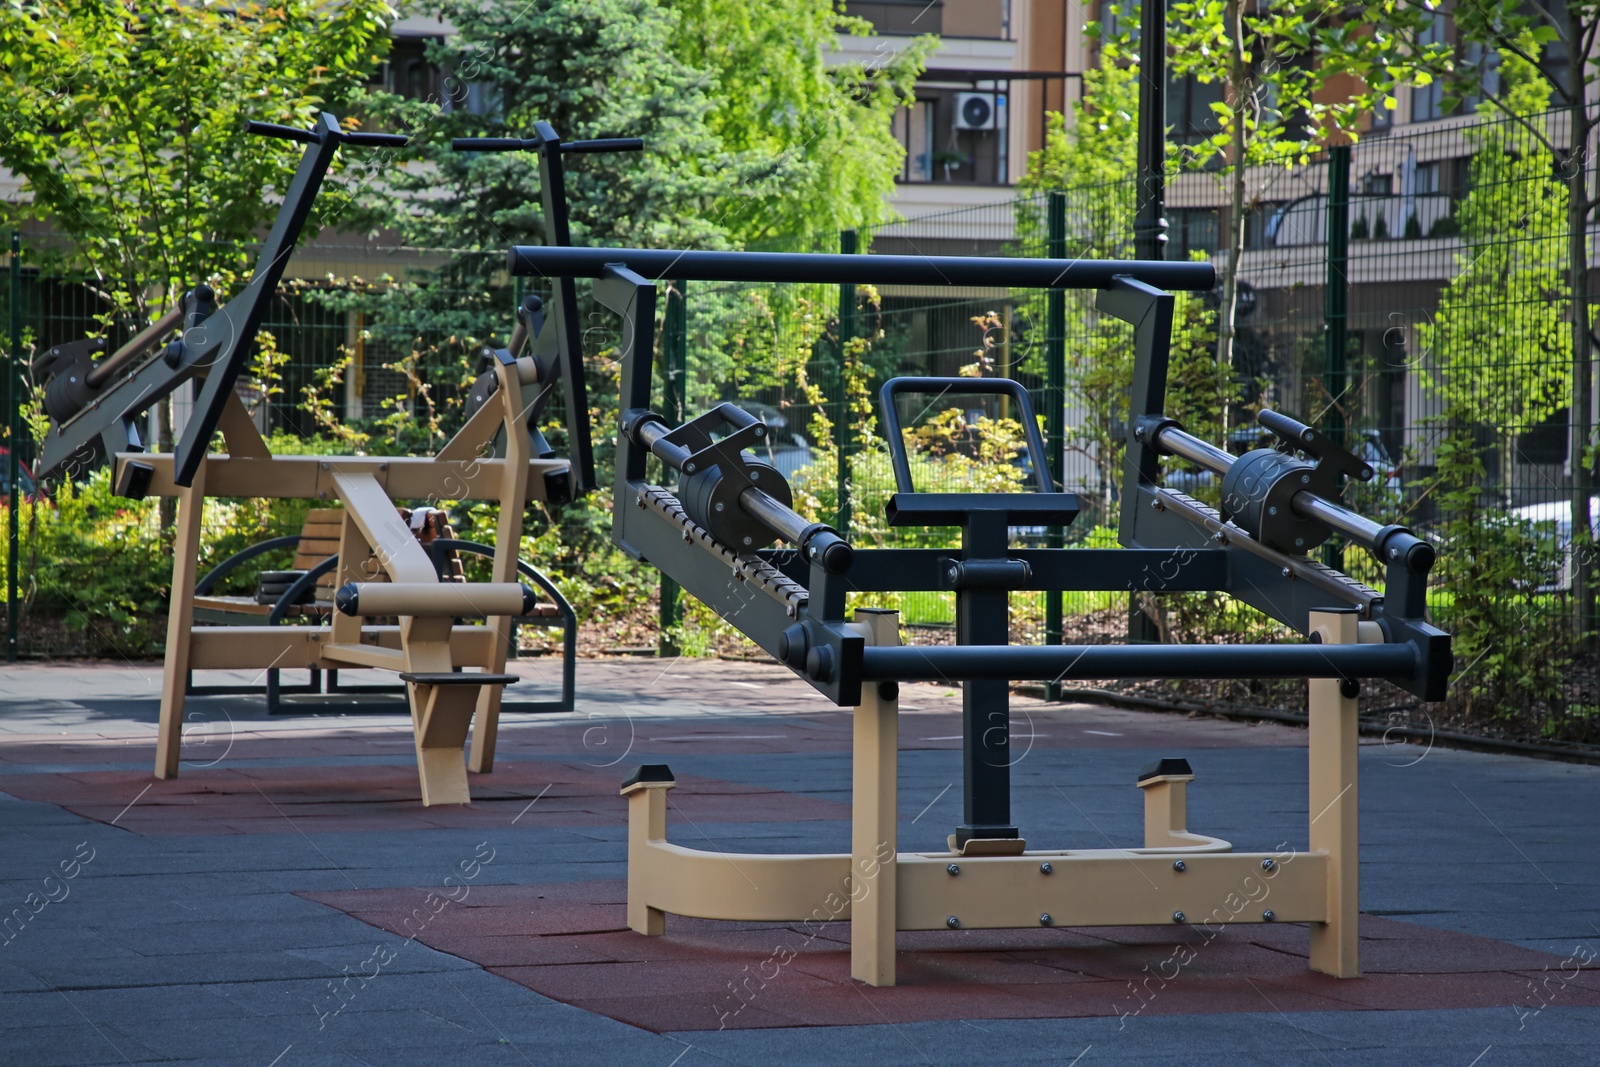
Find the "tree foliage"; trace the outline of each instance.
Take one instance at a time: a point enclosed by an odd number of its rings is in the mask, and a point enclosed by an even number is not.
[[[671,38],[672,51],[686,64],[705,73],[712,108],[706,120],[732,170],[732,189],[717,205],[716,217],[738,244],[780,238],[801,243],[832,243],[838,231],[883,222],[905,154],[890,125],[895,108],[912,102],[914,82],[936,40],[927,36],[892,45],[885,39],[867,64],[831,63],[825,57],[838,47],[838,33],[866,36],[872,29],[866,21],[839,15],[834,0],[793,0],[784,4],[752,4],[745,0],[667,0],[677,17]]]
[[[1457,256],[1456,274],[1442,292],[1433,322],[1418,326],[1422,346],[1431,356],[1435,375],[1424,380],[1456,411],[1471,414],[1472,422],[1491,426],[1500,444],[1502,481],[1508,489],[1514,437],[1569,405],[1571,398],[1570,355],[1566,335],[1571,293],[1565,281],[1567,190],[1556,177],[1545,154],[1518,123],[1502,120],[1468,126],[1462,133],[1474,149],[1469,172],[1469,192],[1457,210],[1463,248]],[[1549,87],[1530,63],[1507,51],[1500,66],[1509,105],[1520,115],[1542,115],[1549,103]]]
[[[1229,226],[1221,277],[1222,303],[1218,324],[1219,352],[1226,365],[1234,365],[1237,279],[1249,212],[1282,167],[1307,162],[1312,153],[1327,143],[1356,140],[1363,122],[1378,109],[1393,111],[1397,87],[1407,81],[1424,86],[1433,78],[1428,64],[1443,48],[1422,40],[1430,18],[1424,11],[1390,1],[1353,7],[1336,0],[1290,0],[1256,5],[1243,0],[1180,0],[1167,8],[1168,74],[1204,85],[1221,84],[1223,99],[1210,105],[1217,131],[1195,145],[1169,145],[1169,153],[1180,166],[1214,170],[1227,188]],[[1109,4],[1108,19],[1091,26],[1106,56],[1119,65],[1137,65],[1136,10]]]
[[[319,109],[340,106],[366,78],[387,46],[388,4],[377,0],[284,0],[273,5],[142,0],[89,4],[50,0],[12,0],[0,10],[0,95],[7,101],[0,162],[24,179],[21,215],[47,221],[68,241],[56,265],[88,269],[98,280],[107,309],[149,315],[151,302],[243,263],[229,244],[250,239],[276,210],[270,196],[285,189],[298,153],[294,145],[246,135],[246,118],[307,127]]]
[[[918,43],[873,68],[824,63],[839,27],[860,29],[856,20],[841,20],[825,0],[813,0],[777,7],[712,0],[444,0],[439,12],[457,33],[429,45],[428,58],[450,71],[438,98],[413,101],[378,92],[366,104],[377,121],[413,135],[413,155],[425,164],[388,177],[389,207],[408,239],[435,247],[490,248],[543,239],[537,167],[527,155],[462,154],[449,151],[448,139],[463,136],[525,137],[544,119],[566,140],[611,136],[641,136],[647,146],[641,154],[569,158],[568,181],[575,243],[724,248],[771,236],[814,236],[879,220],[903,157],[889,127],[892,108],[905,100],[927,46]]]

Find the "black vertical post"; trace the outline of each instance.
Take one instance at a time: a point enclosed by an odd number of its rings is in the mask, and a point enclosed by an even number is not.
[[[848,348],[856,334],[856,285],[852,283],[840,284],[839,299],[840,371],[838,412],[835,427],[837,466],[836,488],[838,501],[837,528],[842,537],[849,538],[852,519],[851,494],[851,460],[854,438],[853,428],[850,424],[850,400],[847,374]],[[857,231],[852,229],[840,232],[840,250],[842,254],[856,254],[859,249]]]
[[[1137,160],[1137,196],[1134,234],[1136,259],[1164,260],[1167,227],[1164,217],[1164,183],[1166,112],[1165,104],[1166,70],[1165,0],[1142,0],[1140,7],[1140,67]]]
[[[672,284],[667,294],[664,328],[664,366],[662,396],[662,413],[671,426],[683,423],[686,394],[687,345],[686,282],[679,281]],[[660,586],[658,656],[676,657],[681,652],[670,632],[681,620],[679,584],[662,570],[660,577]]]
[[[10,281],[10,359],[6,368],[5,407],[7,426],[8,523],[7,544],[7,635],[6,662],[15,662],[18,654],[18,592],[20,547],[19,518],[21,372],[22,349],[21,336],[21,233],[13,230],[11,238]]]
[[[963,821],[955,834],[958,851],[971,839],[1014,839],[1020,835],[1010,815],[1009,682],[967,679],[963,683]],[[963,588],[956,592],[957,643],[963,645],[1009,645],[1009,594],[1005,589]],[[963,528],[963,555],[966,560],[1004,560],[1008,555],[1009,539],[1004,512],[972,512]]]
[[[1342,406],[1348,386],[1347,371],[1347,321],[1350,146],[1342,145],[1329,148],[1326,220],[1327,263],[1324,296],[1325,365],[1326,386],[1333,400],[1324,417],[1324,432],[1337,443],[1344,445],[1347,429]]]
[[[1342,145],[1330,148],[1328,160],[1328,192],[1326,212],[1327,265],[1324,292],[1325,371],[1326,387],[1332,399],[1323,419],[1323,431],[1339,445],[1346,445],[1347,429],[1343,406],[1348,388],[1347,361],[1347,328],[1350,146]],[[1331,540],[1324,548],[1324,562],[1330,566],[1341,566],[1343,546]]]
[[[1047,292],[1045,435],[1049,453],[1044,459],[1053,484],[1059,489],[1064,484],[1064,457],[1065,291],[1056,287]],[[1047,198],[1047,257],[1058,260],[1066,258],[1066,195],[1061,192],[1050,192]],[[1063,603],[1061,590],[1052,589],[1045,594],[1045,643],[1054,647],[1063,641]],[[1064,527],[1051,526],[1046,529],[1046,548],[1061,548],[1064,544]],[[1046,685],[1046,700],[1061,700],[1061,684],[1056,680]]]
[[[1167,222],[1164,217],[1166,108],[1165,97],[1167,64],[1165,22],[1166,0],[1142,0],[1140,7],[1140,62],[1136,208],[1134,224],[1134,255],[1138,259],[1161,260],[1165,255]],[[1130,642],[1148,643],[1160,641],[1160,630],[1142,608],[1139,592],[1130,593],[1128,609],[1128,638]]]

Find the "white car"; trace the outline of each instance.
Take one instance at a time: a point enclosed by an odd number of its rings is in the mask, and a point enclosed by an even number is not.
[[[1561,559],[1560,572],[1555,582],[1540,585],[1536,592],[1561,592],[1571,589],[1573,576],[1573,562],[1571,513],[1572,509],[1570,500],[1560,500],[1516,508],[1507,513],[1513,518],[1529,524],[1538,533],[1543,533],[1552,539]],[[1590,521],[1592,534],[1600,534],[1600,497],[1590,497]]]

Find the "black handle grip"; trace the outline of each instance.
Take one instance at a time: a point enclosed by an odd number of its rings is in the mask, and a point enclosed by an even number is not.
[[[248,120],[245,127],[247,133],[294,141],[306,144],[319,143],[317,135],[309,131],[284,125]]]
[[[1258,423],[1286,442],[1291,442],[1301,446],[1314,444],[1315,436],[1312,428],[1290,417],[1271,409],[1262,409],[1257,414]]]
[[[371,133],[359,132],[346,134],[343,139],[345,143],[355,146],[388,147],[405,147],[408,143],[409,139],[406,135],[386,133]]]
[[[608,138],[562,143],[562,153],[592,153],[622,151],[642,151],[644,147],[643,138]]]

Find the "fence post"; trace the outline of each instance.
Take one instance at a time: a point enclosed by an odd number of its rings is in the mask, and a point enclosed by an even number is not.
[[[664,331],[664,351],[665,363],[662,392],[662,412],[672,426],[680,425],[683,421],[686,385],[687,349],[686,282],[678,281],[670,285],[666,297]],[[660,575],[658,656],[677,657],[681,651],[670,631],[679,625],[681,618],[679,584],[663,571]]]
[[[1324,290],[1325,386],[1332,400],[1323,418],[1324,433],[1340,446],[1346,445],[1347,427],[1343,408],[1348,388],[1347,363],[1348,246],[1349,230],[1349,179],[1351,151],[1347,144],[1329,148],[1326,224],[1327,263]],[[1335,568],[1341,565],[1342,545],[1330,541],[1324,548],[1324,563]]]
[[[837,528],[840,535],[848,540],[852,523],[851,484],[852,428],[849,424],[850,414],[850,400],[846,369],[848,357],[848,348],[856,333],[856,287],[854,283],[840,284],[839,299],[840,369],[838,414],[835,426],[837,465],[836,491],[838,503]],[[840,231],[840,250],[842,254],[857,254],[859,249],[857,230]]]
[[[21,385],[20,366],[22,355],[21,330],[21,233],[13,230],[11,238],[10,281],[10,359],[6,367],[5,406],[7,433],[8,517],[7,552],[7,633],[6,662],[16,662],[18,653],[18,590],[20,543],[19,530],[20,428]]]
[[[1140,54],[1139,109],[1134,231],[1134,254],[1137,259],[1160,260],[1165,258],[1167,222],[1165,218],[1166,112],[1165,94],[1167,65],[1166,0],[1145,0],[1140,9]],[[1128,594],[1127,629],[1129,643],[1158,643],[1162,635],[1154,619],[1145,611],[1138,591]]]
[[[1064,485],[1064,458],[1065,290],[1055,287],[1047,292],[1045,433],[1048,455],[1041,458],[1054,486],[1059,489]],[[1056,190],[1047,195],[1047,257],[1054,259],[1066,259],[1066,195]],[[1050,590],[1045,595],[1045,644],[1053,646],[1061,644],[1063,639],[1063,598],[1060,590]],[[1051,549],[1064,547],[1064,527],[1053,525],[1046,529],[1046,546]],[[1046,700],[1060,701],[1062,686],[1058,680],[1046,685]]]

